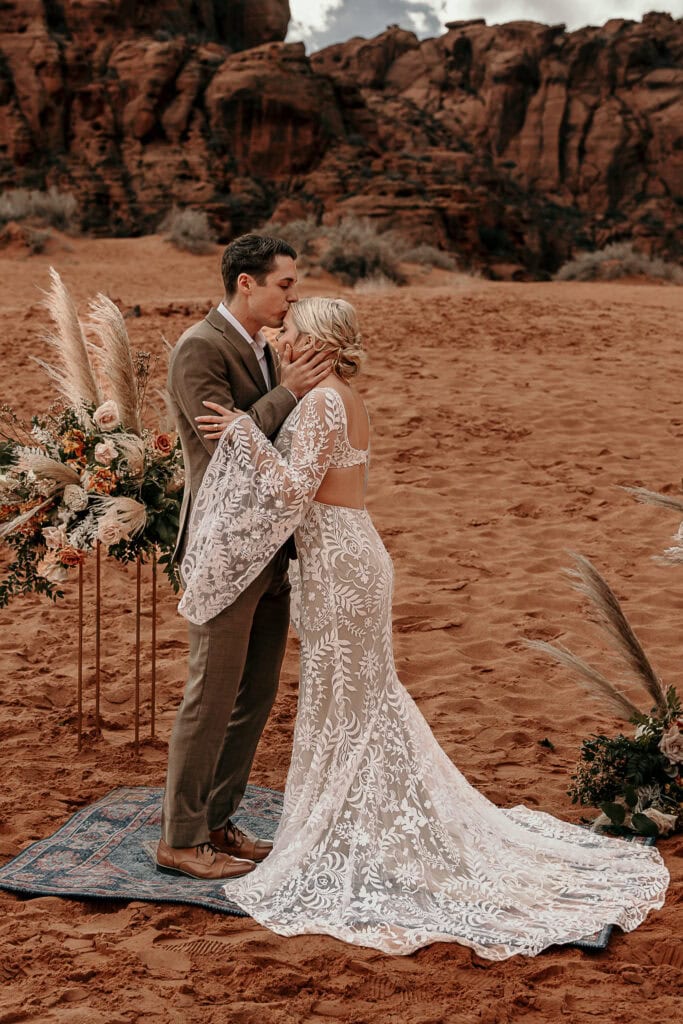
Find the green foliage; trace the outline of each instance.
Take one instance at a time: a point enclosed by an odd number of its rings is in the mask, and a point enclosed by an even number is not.
[[[579,763],[572,777],[572,786],[568,791],[574,803],[599,807],[617,830],[634,832],[644,835],[657,835],[661,831],[655,819],[658,813],[671,815],[675,821],[674,830],[683,827],[683,765],[668,758],[661,748],[663,734],[680,729],[680,699],[672,686],[667,693],[667,710],[661,715],[635,715],[632,720],[636,728],[635,737],[595,735],[583,741]],[[648,817],[648,810],[655,813]]]

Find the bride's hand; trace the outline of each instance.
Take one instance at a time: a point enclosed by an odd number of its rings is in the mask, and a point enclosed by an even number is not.
[[[203,405],[210,409],[214,410],[215,415],[204,415],[195,417],[200,429],[208,439],[215,440],[221,439],[220,438],[227,427],[238,418],[245,414],[239,410],[229,410],[216,403],[208,401],[203,401]]]

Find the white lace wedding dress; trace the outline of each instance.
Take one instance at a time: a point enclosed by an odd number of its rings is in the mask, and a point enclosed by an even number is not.
[[[610,922],[630,931],[663,902],[669,876],[657,850],[597,835],[523,806],[500,810],[473,788],[442,751],[417,707],[397,677],[393,659],[391,613],[392,563],[366,511],[320,504],[313,499],[327,467],[355,465],[368,457],[348,445],[344,404],[334,389],[315,389],[289,415],[273,448],[246,415],[233,423],[224,434],[205,476],[194,511],[190,548],[182,569],[189,585],[179,607],[191,621],[206,621],[235,598],[294,531],[299,560],[291,565],[294,621],[301,643],[300,698],[282,817],[271,855],[249,875],[225,885],[226,896],[259,922],[282,935],[321,933],[394,954],[406,954],[434,941],[457,941],[496,961],[518,953],[532,955],[552,944],[576,941]]]

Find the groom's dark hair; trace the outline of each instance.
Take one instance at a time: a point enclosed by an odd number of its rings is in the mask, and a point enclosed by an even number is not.
[[[222,273],[226,296],[231,297],[236,293],[238,275],[245,273],[251,275],[259,284],[263,284],[266,276],[273,268],[276,256],[282,255],[297,259],[297,252],[291,245],[282,239],[251,233],[237,238],[225,248],[222,258]]]

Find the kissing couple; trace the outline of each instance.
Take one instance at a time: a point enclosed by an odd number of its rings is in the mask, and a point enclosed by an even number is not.
[[[180,338],[170,358],[169,387],[185,458],[186,486],[177,551],[185,590],[179,608],[189,623],[189,671],[185,693],[172,731],[157,869],[221,883],[227,898],[265,926],[282,935],[321,933],[393,954],[406,954],[433,942],[458,941],[493,961],[578,940],[610,923],[630,931],[663,902],[669,876],[657,850],[594,833],[522,805],[500,810],[469,784],[441,748],[395,671],[392,643],[392,562],[365,508],[370,443],[368,415],[354,384],[364,349],[354,308],[343,299],[297,297],[296,252],[283,240],[251,234],[235,239],[222,254],[224,300]],[[300,693],[282,815],[273,844],[245,835],[232,820],[244,793],[256,748],[275,697],[291,615],[300,642]],[[279,361],[260,329],[278,328]]]

